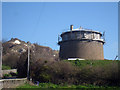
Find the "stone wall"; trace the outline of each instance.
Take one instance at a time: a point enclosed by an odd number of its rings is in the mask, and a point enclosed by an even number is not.
[[[2,74],[4,75],[5,74],[13,73],[17,73],[17,69],[12,69],[8,70],[2,70]]]
[[[0,82],[0,89],[5,88],[14,88],[18,86],[22,85],[27,82],[27,78],[22,78],[18,79],[1,79]]]
[[[0,80],[0,90],[3,88],[3,80]]]

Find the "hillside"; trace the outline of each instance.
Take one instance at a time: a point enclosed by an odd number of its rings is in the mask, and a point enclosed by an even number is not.
[[[110,60],[74,60],[76,61],[63,60],[59,61],[58,56],[58,51],[54,50],[53,50],[49,47],[42,46],[37,44],[30,44],[30,79],[31,77],[33,82],[39,81],[41,83],[51,83],[59,85],[59,84],[62,85],[66,84],[71,85],[89,85],[89,84],[93,85],[104,86],[104,85],[109,86],[119,86],[120,84],[120,77],[119,79],[120,72],[119,74],[120,68],[119,62],[117,59],[116,61]],[[15,38],[3,43],[3,64],[10,66],[13,68],[17,68],[18,76],[19,78],[23,78],[27,76],[27,69],[28,61],[27,51],[28,45],[27,43],[16,38]]]
[[[38,81],[41,83],[46,83],[50,82],[51,83],[65,85],[63,84],[76,85],[89,85],[89,84],[102,86],[106,85],[107,86],[112,86],[110,85],[116,86],[120,85],[119,70],[120,72],[119,67],[120,69],[119,61],[107,60],[77,60],[73,61],[63,60],[61,61],[53,62],[51,63],[50,61],[46,62],[32,62],[30,65],[30,74],[33,81],[33,82]],[[26,64],[28,64],[24,61],[22,64],[18,64],[20,65],[18,69],[19,78],[20,77],[26,77],[27,73],[27,69]]]
[[[79,66],[77,67],[83,68],[87,66],[91,66],[94,67],[99,66],[103,67],[107,65],[113,64],[117,64],[115,63],[119,64],[119,60],[64,60],[65,62],[69,62],[73,64],[75,66]]]
[[[27,54],[28,44],[24,41],[21,40],[17,38],[12,38],[12,39],[4,43],[3,44],[3,64],[6,65],[13,67],[11,68],[15,68],[17,67],[17,63],[19,60],[21,55],[25,53],[26,53],[27,56]],[[58,58],[58,51],[54,50],[53,50],[49,47],[42,46],[37,44],[30,44],[30,50],[31,56],[35,56],[34,57],[36,60],[42,59],[40,60],[49,60],[47,59],[52,60],[57,60]],[[30,57],[32,58],[34,58],[32,57]]]

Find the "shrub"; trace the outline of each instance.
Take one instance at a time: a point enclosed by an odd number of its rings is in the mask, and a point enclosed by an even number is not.
[[[10,66],[12,68],[17,68],[17,63],[19,59],[19,55],[17,54],[12,53],[4,56],[3,57],[3,64],[7,66]]]
[[[12,77],[12,75],[10,74],[4,74],[3,77],[4,78]]]
[[[7,66],[3,64],[2,66],[2,70],[8,70],[12,68],[9,66]]]
[[[120,85],[119,71],[120,69],[118,68],[119,66],[119,61],[114,61],[116,62],[109,61],[105,63],[107,64],[102,65],[104,61],[86,61],[69,61],[51,61],[39,59],[39,60],[33,62],[33,61],[29,64],[31,65],[30,72],[31,77],[34,81],[38,81],[42,83],[51,82],[51,83],[64,85],[65,84],[73,84],[77,85],[81,84],[88,85],[88,84],[95,85],[100,85],[98,86],[105,85]],[[25,65],[24,63],[23,65]]]

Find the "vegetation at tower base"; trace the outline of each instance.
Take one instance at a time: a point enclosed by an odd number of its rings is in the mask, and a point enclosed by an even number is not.
[[[61,85],[50,83],[39,83],[39,86],[33,85],[31,85],[27,83],[23,85],[16,88],[22,88],[20,89],[27,88],[44,88],[45,90],[45,88],[49,89],[50,88],[50,90],[51,90],[51,87],[53,89],[54,88],[61,89],[59,88],[64,89],[68,88],[71,89],[80,89],[78,88],[86,90],[95,88],[96,89],[115,89],[119,90],[120,88],[120,87],[116,86],[101,86],[89,85],[85,84],[87,85],[70,85],[64,84],[66,85]]]
[[[120,78],[119,67],[120,69],[119,61],[115,61],[111,60],[110,61],[104,60],[85,60],[81,61],[75,60],[77,61],[71,61],[65,60],[63,61],[54,61],[56,62],[48,61],[44,61],[40,62],[38,61],[31,63],[30,70],[31,70],[30,75],[34,82],[35,81],[39,81],[41,83],[51,83],[63,85],[66,84],[73,85],[84,85],[88,84],[102,86],[119,86],[120,84]],[[26,72],[21,72],[24,73]]]

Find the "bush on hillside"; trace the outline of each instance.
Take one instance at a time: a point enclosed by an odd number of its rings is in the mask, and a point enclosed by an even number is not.
[[[8,55],[3,57],[3,64],[12,68],[17,68],[17,63],[19,59],[19,55],[18,54],[10,53],[12,54],[8,54]]]
[[[80,62],[79,64],[77,60],[77,62],[75,66],[73,63],[64,61],[52,61],[40,59],[40,60],[35,61],[30,64],[31,65],[30,72],[31,77],[33,80],[34,81],[38,81],[42,83],[44,82],[45,83],[50,82],[56,84],[76,84],[74,85],[84,84],[101,85],[118,85],[116,86],[120,85],[120,79],[119,74],[120,76],[119,69],[119,61],[112,62],[108,64],[108,63],[105,65],[94,65],[96,64],[94,63],[99,61],[94,61],[94,62],[90,61],[88,61],[93,63],[94,64],[89,63],[85,62],[87,61],[79,61]],[[84,63],[84,65],[81,63],[83,62],[88,63],[85,65]],[[24,64],[23,63],[22,64],[25,68]],[[84,66],[80,66],[82,65],[83,65]],[[108,62],[110,62],[109,60]],[[79,65],[77,65],[78,63]],[[24,73],[23,71],[22,73]]]

